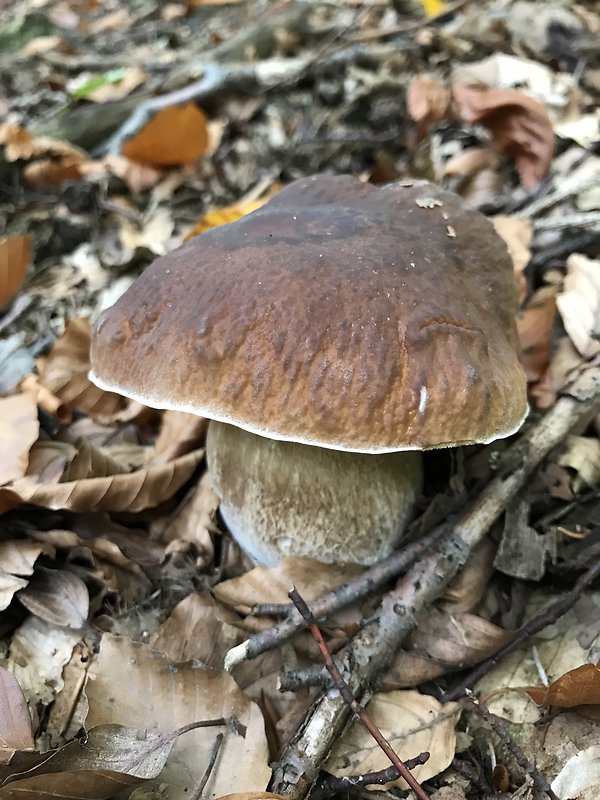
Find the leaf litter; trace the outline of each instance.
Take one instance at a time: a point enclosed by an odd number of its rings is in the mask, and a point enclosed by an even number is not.
[[[12,60],[0,96],[6,122],[0,128],[0,413],[0,556],[2,759],[0,797],[107,797],[149,790],[150,796],[267,798],[271,769],[317,694],[322,672],[316,647],[306,633],[225,673],[226,654],[287,615],[287,591],[295,583],[309,602],[360,575],[360,569],[293,558],[272,569],[251,566],[223,527],[203,459],[207,420],[177,412],[158,412],[99,389],[89,381],[89,320],[118,297],[150,261],[186,239],[251,212],[291,179],[323,171],[348,172],[374,182],[421,176],[436,180],[491,216],[513,259],[521,306],[518,322],[533,418],[549,408],[582,370],[592,387],[598,372],[598,133],[597,19],[584,4],[544,7],[522,0],[502,4],[378,3],[367,9],[320,3],[259,10],[253,3],[149,3],[146,7],[28,3],[2,10],[2,40]],[[514,639],[525,622],[565,589],[598,555],[599,425],[597,421],[568,437],[532,480],[523,497],[405,643],[368,707],[403,757],[430,748],[431,758],[414,773],[441,797],[471,800],[501,783],[504,791],[525,790],[526,777],[468,709],[437,702],[439,687],[450,688],[461,670],[485,660]],[[491,670],[475,687],[545,773],[559,797],[596,797],[597,747],[598,598],[588,591],[573,609]],[[503,442],[458,456],[424,498],[425,503],[450,480],[459,496],[472,496],[502,466]],[[326,768],[338,775],[385,768],[386,760],[356,723],[340,738]],[[332,648],[340,652],[373,614],[377,597],[357,601],[321,622]],[[152,101],[201,81],[204,88],[160,109]],[[540,709],[532,699],[563,711],[540,726]],[[302,678],[296,693],[277,689],[289,673]],[[210,718],[224,718],[221,727],[186,729]],[[459,771],[465,754],[479,776]],[[150,97],[150,113],[131,122]]]

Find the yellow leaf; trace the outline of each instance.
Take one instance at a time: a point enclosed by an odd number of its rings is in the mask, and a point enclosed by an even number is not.
[[[446,9],[446,4],[441,0],[420,0],[421,3],[425,12],[428,17],[434,17],[439,15],[443,13]]]

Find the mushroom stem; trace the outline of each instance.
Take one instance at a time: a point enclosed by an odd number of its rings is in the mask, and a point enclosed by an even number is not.
[[[275,441],[226,424],[210,421],[207,438],[207,461],[214,488],[221,501],[221,512],[232,534],[241,546],[257,563],[269,566],[277,563],[286,556],[305,556],[324,562],[351,562],[370,565],[389,554],[398,542],[411,515],[422,484],[422,454],[413,451],[373,454],[345,452],[291,442]]]

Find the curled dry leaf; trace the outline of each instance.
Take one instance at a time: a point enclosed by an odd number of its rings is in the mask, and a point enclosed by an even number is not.
[[[0,542],[0,569],[7,573],[15,575],[26,576],[33,574],[35,562],[42,552],[48,553],[49,549],[44,547],[44,545],[25,539],[21,540],[11,540]]]
[[[22,477],[26,474],[29,460],[29,451],[38,438],[39,430],[39,422],[35,400],[30,394],[19,394],[0,399],[0,439],[2,446],[0,453],[0,485]]]
[[[20,590],[27,586],[28,581],[20,577],[0,571],[0,611],[6,609],[10,604],[15,594]]]
[[[566,447],[558,459],[559,466],[569,468],[575,471],[576,477],[572,483],[573,492],[578,493],[584,488],[597,486],[600,482],[600,441],[597,437],[569,436],[567,440]]]
[[[566,708],[570,708],[581,705],[600,705],[600,666],[588,662],[565,673],[547,687],[535,688],[530,688],[526,690],[535,703]]]
[[[91,383],[87,376],[90,368],[89,352],[90,346],[90,326],[88,318],[74,318],[68,322],[64,333],[56,342],[46,359],[41,364],[39,383],[58,397],[67,408],[102,417],[109,418],[123,411],[128,401],[120,395],[102,390]]]
[[[0,800],[16,800],[20,797],[34,797],[38,800],[54,800],[59,797],[65,800],[109,800],[119,791],[156,777],[161,771],[176,741],[177,733],[165,733],[161,731],[138,730],[119,725],[101,725],[88,731],[83,739],[71,742],[58,750],[34,769],[12,775],[0,790]]]
[[[492,218],[495,229],[505,242],[507,246],[512,259],[515,277],[519,294],[519,302],[523,303],[527,294],[527,283],[524,273],[525,268],[529,262],[531,255],[529,247],[532,235],[532,225],[529,220],[513,217],[499,215]]]
[[[155,442],[155,449],[156,455],[164,460],[169,461],[193,450],[204,444],[205,437],[208,424],[208,420],[195,414],[179,411],[168,410],[163,413],[159,434]]]
[[[68,628],[55,626],[32,615],[13,634],[7,666],[17,679],[27,699],[34,708],[38,704],[48,705],[63,688],[63,668],[70,659],[74,647],[80,639],[81,633]]]
[[[190,478],[203,456],[203,451],[195,451],[167,464],[161,464],[126,474],[53,484],[41,485],[30,477],[22,478],[5,487],[0,487],[0,514],[22,503],[29,503],[47,508],[77,511],[126,511],[132,513],[156,506],[173,496]]]
[[[194,102],[178,106],[174,106],[163,109],[136,135],[122,146],[122,154],[129,158],[147,164],[158,166],[168,166],[184,164],[195,160],[205,153],[208,143],[207,118]]]
[[[5,148],[4,154],[7,161],[25,160],[29,162],[24,168],[23,173],[28,182],[37,186],[56,186],[69,179],[80,179],[83,173],[81,168],[88,160],[87,154],[79,148],[67,142],[45,136],[34,137],[27,130],[16,125],[8,123],[0,127],[0,142]]]
[[[456,744],[455,725],[460,714],[459,704],[449,703],[443,706],[434,698],[411,690],[398,691],[376,693],[365,709],[368,715],[381,731],[401,759],[406,760],[425,751],[430,752],[430,758],[426,763],[415,768],[411,774],[421,783],[438,774],[448,767],[454,757]],[[336,744],[324,767],[328,771],[337,776],[355,775],[387,768],[390,764],[386,755],[359,721],[355,720]],[[406,783],[400,779],[389,784],[407,789]]]
[[[294,585],[308,603],[323,592],[333,589],[363,571],[362,566],[347,564],[323,564],[307,558],[289,557],[273,568],[257,567],[239,577],[224,581],[216,585],[213,590],[217,599],[243,613],[248,613],[255,605],[265,603],[290,603],[288,593]]]
[[[524,309],[517,316],[517,328],[522,349],[521,358],[529,383],[534,384],[540,381],[548,368],[550,361],[551,334],[556,314],[556,296],[557,288],[553,286],[544,286],[537,290],[528,301]]]
[[[250,791],[264,790],[270,777],[263,719],[257,706],[246,698],[230,675],[210,669],[201,669],[193,662],[175,663],[148,647],[125,638],[103,635],[99,653],[91,667],[86,692],[89,704],[87,725],[112,724],[128,724],[140,729],[173,731],[187,724],[209,719],[235,717],[245,729],[244,736],[227,726],[197,729],[179,737],[159,779],[168,785],[170,800],[187,800],[205,773],[217,732],[224,734],[217,761],[206,785],[206,797],[224,795],[243,787]]]
[[[63,570],[38,567],[26,588],[19,592],[18,597],[20,601],[32,614],[53,625],[74,629],[82,628],[87,619],[89,608],[89,597],[87,587],[83,580],[73,573]]]
[[[7,765],[16,751],[33,750],[34,744],[31,720],[27,704],[20,686],[13,674],[9,671],[0,667],[0,765]]]
[[[448,113],[450,101],[450,92],[440,81],[430,75],[420,75],[411,80],[407,89],[406,98],[407,110],[412,119],[418,123],[418,141],[422,140],[428,128],[432,125],[445,119]]]
[[[556,301],[565,329],[576,348],[585,358],[592,358],[600,353],[600,260],[592,260],[581,254],[572,254],[567,260],[567,273],[562,291],[558,294]]]
[[[4,237],[0,237],[0,308],[8,304],[18,292],[24,282],[31,255],[31,241],[28,234]]]
[[[522,184],[528,189],[534,189],[548,174],[554,149],[554,136],[551,121],[543,105],[522,92],[514,89],[488,89],[454,83],[453,90],[453,97],[460,116],[467,123],[485,125],[491,132],[496,146],[500,152],[514,159]]]

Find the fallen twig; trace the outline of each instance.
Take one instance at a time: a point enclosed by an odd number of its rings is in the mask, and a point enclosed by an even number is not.
[[[316,619],[330,615],[362,597],[373,592],[391,579],[396,577],[414,562],[432,548],[447,528],[441,526],[419,540],[392,554],[384,560],[374,565],[361,574],[331,591],[324,593],[311,602],[313,612]],[[291,606],[288,617],[272,627],[251,636],[248,640],[233,648],[226,655],[224,665],[228,672],[243,661],[255,658],[262,653],[277,647],[297,633],[304,625],[301,615]]]
[[[338,777],[328,774],[321,776],[316,786],[311,792],[311,800],[325,800],[325,798],[334,797],[374,785],[381,785],[400,778],[400,773],[394,765],[387,768],[373,772],[367,772],[360,775]],[[430,756],[429,752],[423,752],[414,758],[406,760],[404,764],[408,770],[412,770],[416,767],[426,763]]]
[[[552,410],[513,445],[520,458],[508,474],[500,474],[486,487],[455,524],[450,534],[445,536],[398,584],[383,600],[376,621],[365,627],[356,638],[353,648],[343,659],[342,671],[353,695],[362,701],[369,687],[389,664],[400,643],[416,625],[418,615],[435,600],[465,562],[470,551],[484,536],[528,477],[553,448],[560,444],[572,428],[590,420],[600,407],[600,385],[590,395],[580,394],[587,399],[576,400],[578,387],[573,387],[572,396],[561,397]],[[349,711],[340,695],[325,691],[311,708],[306,719],[275,766],[271,790],[298,800],[306,795],[332,745],[345,726]]]
[[[475,684],[504,658],[519,648],[532,636],[544,628],[554,623],[574,606],[585,590],[594,580],[600,576],[600,560],[587,571],[581,575],[570,591],[553,603],[546,609],[527,622],[518,632],[515,638],[496,653],[476,666],[457,686],[442,695],[441,702],[447,702],[462,697],[467,689]]]
[[[418,800],[428,800],[428,796],[405,765],[397,755],[392,747],[355,698],[335,663],[313,615],[306,603],[295,587],[289,593],[290,598],[301,615],[306,625],[317,643],[325,665],[330,674],[335,686],[348,707],[360,720],[403,779],[414,792]]]
[[[465,694],[471,701],[483,719],[499,738],[512,754],[518,764],[531,778],[537,789],[543,792],[552,800],[560,800],[551,788],[548,782],[535,766],[531,763],[522,750],[512,738],[500,720],[493,714],[489,710],[478,697],[477,698],[471,690],[466,689]]]

